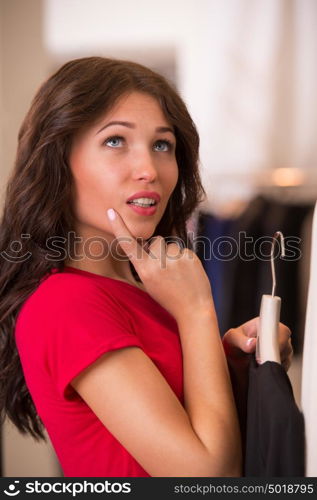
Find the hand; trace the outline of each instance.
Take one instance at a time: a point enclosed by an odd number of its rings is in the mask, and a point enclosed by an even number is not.
[[[255,352],[257,331],[259,324],[259,317],[257,317],[236,328],[230,329],[223,337],[223,344],[227,357],[230,358],[231,362],[236,363],[248,364],[248,356],[244,355]],[[289,369],[293,353],[291,341],[291,332],[288,327],[281,323],[279,323],[278,336],[279,334],[279,345],[281,358],[281,362],[286,371]]]
[[[205,312],[215,314],[210,284],[209,280],[198,257],[188,248],[181,249],[176,243],[166,244],[163,237],[157,236],[146,249],[142,246],[138,242],[130,232],[119,213],[112,210],[116,217],[112,220],[108,215],[112,230],[121,247],[133,264],[147,291],[160,305],[170,312],[178,322],[186,320],[186,313],[201,315]]]

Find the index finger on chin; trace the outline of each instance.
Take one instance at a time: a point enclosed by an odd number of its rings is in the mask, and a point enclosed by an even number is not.
[[[107,210],[107,215],[109,220],[111,224],[112,229],[117,241],[120,245],[120,246],[126,254],[133,264],[137,271],[140,269],[140,264],[148,258],[148,254],[144,249],[138,242],[136,238],[132,235],[119,213],[112,208]]]

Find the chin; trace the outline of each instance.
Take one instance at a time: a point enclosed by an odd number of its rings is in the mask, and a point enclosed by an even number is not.
[[[134,237],[135,238],[140,238],[144,240],[146,240],[152,237],[155,231],[156,227],[153,228],[148,230],[132,230],[131,233]]]

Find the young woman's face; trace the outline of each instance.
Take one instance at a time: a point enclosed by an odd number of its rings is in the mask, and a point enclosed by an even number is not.
[[[106,212],[108,208],[113,208],[120,214],[133,235],[146,239],[151,236],[163,215],[169,199],[176,185],[178,178],[178,168],[175,155],[176,141],[172,127],[165,117],[157,101],[149,95],[137,92],[133,92],[127,96],[122,97],[115,106],[94,125],[87,128],[74,138],[70,156],[70,166],[74,180],[74,211],[76,219],[77,232],[90,236],[112,234]],[[136,200],[132,203],[127,203],[131,197]],[[148,205],[154,201],[155,205]]]

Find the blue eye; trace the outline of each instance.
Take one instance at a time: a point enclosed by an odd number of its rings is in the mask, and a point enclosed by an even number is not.
[[[124,139],[122,137],[118,136],[112,136],[105,140],[104,144],[113,148],[117,148],[121,146]]]
[[[167,140],[159,140],[155,142],[154,149],[159,152],[166,152],[171,150],[173,146],[171,142]]]

